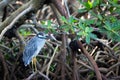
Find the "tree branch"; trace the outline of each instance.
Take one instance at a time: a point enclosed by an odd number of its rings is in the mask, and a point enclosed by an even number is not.
[[[18,19],[24,15],[25,14],[29,12],[32,8],[32,6],[30,6],[22,12],[15,18],[13,20],[10,24],[11,25],[8,25],[5,29],[4,27],[4,31],[3,29],[0,35],[0,42],[2,38],[6,31],[12,28],[12,27]]]
[[[89,54],[86,49],[85,49],[80,41],[77,41],[77,43],[79,47],[80,50],[81,48],[81,50],[90,61],[95,71],[97,78],[97,80],[102,80],[102,78],[100,72],[96,63],[93,59]]]

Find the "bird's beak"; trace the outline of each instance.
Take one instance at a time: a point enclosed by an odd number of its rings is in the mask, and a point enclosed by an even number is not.
[[[51,37],[47,35],[46,38],[47,39],[51,39]]]
[[[49,34],[47,37],[47,39],[55,40],[56,42],[56,38],[52,35],[54,34]]]

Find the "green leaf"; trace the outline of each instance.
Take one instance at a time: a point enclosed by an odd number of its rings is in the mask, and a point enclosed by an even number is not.
[[[83,30],[85,29],[85,26],[83,26],[83,23],[79,21],[78,27]]]
[[[87,35],[86,38],[86,43],[89,44],[90,42],[90,35]]]
[[[86,1],[88,2],[83,2],[83,4],[88,10],[92,8],[93,6],[92,2],[89,1],[91,0]]]
[[[100,2],[100,0],[94,0],[93,3],[93,7],[96,7]]]
[[[120,20],[116,20],[115,22],[111,23],[111,27],[112,25],[111,29],[115,31],[119,31],[120,29]]]
[[[88,11],[89,10],[85,10],[87,9],[85,8],[81,9],[78,9],[78,13],[84,13]]]
[[[48,19],[47,24],[48,28],[51,28],[51,21],[49,20]]]
[[[112,4],[112,7],[120,8],[120,5],[118,4],[118,0],[108,0],[109,4]]]
[[[74,16],[71,16],[68,21],[70,25],[71,24],[75,22],[77,21],[72,17]]]
[[[118,0],[113,0],[114,3],[118,3]]]
[[[84,22],[88,25],[94,24],[95,22],[95,20],[91,19],[93,20],[85,20]]]
[[[87,27],[84,29],[86,30],[84,31],[89,33],[93,31],[93,28],[89,27]]]
[[[119,36],[118,32],[117,32],[113,30],[112,29],[113,34],[117,35],[118,36]]]
[[[103,15],[99,14],[96,16],[101,20],[103,20],[102,16]]]
[[[97,37],[95,34],[91,33],[89,34],[91,38],[96,39]]]
[[[89,8],[92,8],[93,6],[92,2],[89,1],[91,0],[88,0]]]
[[[69,26],[66,24],[62,25],[60,27],[61,29],[65,29]]]
[[[118,0],[111,0],[107,1],[110,2],[112,4],[117,4],[118,2]]]
[[[62,15],[61,20],[66,23],[67,23],[67,19],[63,16]]]
[[[92,10],[89,11],[91,15],[97,17],[97,14]]]
[[[119,31],[120,30],[120,26],[115,26],[111,28],[112,30]]]
[[[22,29],[19,30],[20,34],[22,34],[24,36],[30,35],[31,33],[31,32],[27,30],[22,28]]]
[[[86,27],[85,30],[85,32],[89,32],[89,27]]]
[[[77,33],[77,35],[82,36],[83,34],[83,32],[81,31]]]
[[[91,27],[89,27],[89,32],[93,32],[94,29]]]
[[[105,21],[105,27],[107,30],[111,30],[111,25],[109,21]]]
[[[59,27],[66,32],[70,32],[69,31],[71,27],[69,25],[65,24]]]
[[[116,8],[114,11],[114,13],[118,13],[120,16],[120,8]]]

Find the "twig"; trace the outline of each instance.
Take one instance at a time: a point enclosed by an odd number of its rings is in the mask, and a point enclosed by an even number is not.
[[[53,12],[56,18],[59,25],[61,25],[61,22],[57,13],[57,11],[54,5],[51,3],[50,5]]]
[[[68,13],[68,17],[72,16],[70,14],[70,13],[67,3],[67,2],[68,1],[64,0],[64,2],[66,9]]]
[[[55,5],[57,9],[60,13],[61,15],[66,17],[67,19],[68,17],[68,15],[66,10],[64,6],[61,5],[61,1],[59,0],[51,0],[51,2]]]
[[[92,51],[90,54],[92,57],[93,55],[98,48],[98,46],[96,46]]]
[[[76,53],[74,52],[72,52],[72,60],[73,66],[72,75],[72,77],[73,75],[72,80],[79,80],[78,74],[77,71],[78,70],[76,62]]]
[[[99,39],[94,39],[101,43],[110,50],[110,54],[107,54],[110,56],[115,59],[117,59],[117,58],[114,54],[114,52],[112,48],[108,45],[103,42]]]
[[[0,24],[0,33],[1,33],[3,29],[11,23],[19,14],[29,7],[30,7],[31,1],[28,2],[19,8],[15,11],[8,17]]]
[[[8,25],[5,29],[4,27],[4,31],[3,29],[0,35],[0,42],[2,38],[6,31],[12,28],[12,27],[19,18],[20,18],[25,14],[29,12],[32,8],[32,6],[29,6],[29,7],[19,14],[10,24],[11,25]]]
[[[113,46],[112,49],[113,51],[114,49],[115,48],[118,46],[119,48],[120,42],[119,42]]]
[[[20,45],[18,46],[20,46],[20,50],[18,54],[17,55],[16,62],[15,62],[16,64],[18,60],[22,54],[24,49],[24,47],[26,44],[26,43],[23,38],[20,34],[18,30],[17,31],[16,29],[15,34],[19,40]]]
[[[31,24],[24,24],[22,25],[21,25],[19,29],[24,28],[30,28],[34,31],[33,32],[37,34],[38,33],[40,32],[35,28],[35,25]],[[46,28],[38,27],[39,28],[42,30]]]
[[[49,77],[45,75],[39,71],[38,73],[46,79],[49,80],[51,79],[47,78]]]
[[[97,78],[97,80],[102,80],[102,78],[100,72],[96,63],[92,57],[92,55],[91,57],[86,49],[85,49],[80,41],[77,41],[78,45],[79,45],[79,49],[81,49],[81,50],[90,61],[95,71]]]
[[[0,3],[0,11],[7,5],[13,0],[2,0]]]
[[[24,80],[31,80],[34,76],[38,74],[44,77],[45,79],[50,80],[47,76],[42,73],[38,71],[36,72],[35,72],[32,74],[27,78]]]
[[[9,74],[6,62],[5,61],[3,54],[0,52],[0,61],[2,62],[4,70],[4,75],[3,80],[5,80],[9,79]]]
[[[62,44],[61,48],[62,46],[61,51],[61,63],[62,61],[61,70],[61,76],[62,76],[61,80],[65,80],[65,65],[64,65],[66,62],[66,35],[63,31],[62,38]]]
[[[52,62],[54,58],[56,52],[58,48],[58,45],[57,45],[51,58],[49,63],[48,64],[46,75],[48,76],[49,74],[49,69]]]
[[[91,70],[92,70],[94,69],[84,63],[83,61],[79,60],[76,61],[76,62],[83,65],[85,67]]]
[[[108,69],[108,71],[110,71],[114,68],[120,65],[120,62],[119,62],[115,64]]]
[[[99,52],[95,52],[97,53],[95,57],[95,61],[97,61],[97,59],[98,59],[100,54],[102,53],[107,54],[105,51],[97,51]]]

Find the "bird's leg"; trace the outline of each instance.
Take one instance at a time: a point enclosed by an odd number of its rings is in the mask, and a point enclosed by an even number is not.
[[[32,69],[34,73],[34,60],[32,58]]]
[[[32,67],[34,70],[32,71],[37,71],[37,67],[36,64],[37,60],[36,57],[33,57],[32,62]]]

